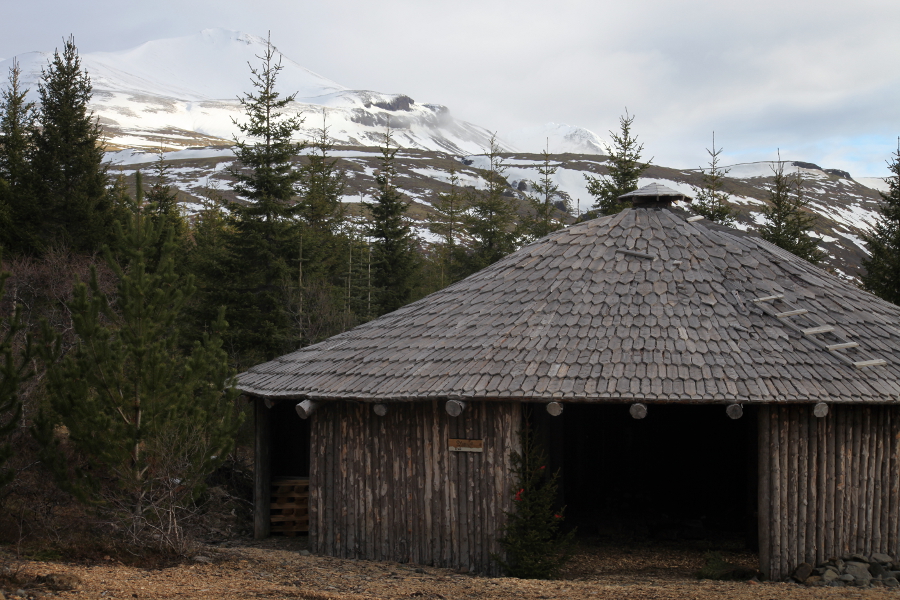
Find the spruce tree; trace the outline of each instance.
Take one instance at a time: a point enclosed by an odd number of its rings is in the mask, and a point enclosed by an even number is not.
[[[26,101],[28,90],[20,87],[21,67],[15,59],[9,71],[7,86],[0,93],[0,244],[17,251],[27,249],[35,243],[30,238],[34,233],[35,208],[30,189],[31,177],[31,145],[35,130],[36,113],[34,104]]]
[[[329,135],[323,110],[323,124],[314,137],[304,164],[300,167],[298,216],[302,222],[302,241],[303,251],[302,262],[303,280],[317,285],[337,284],[344,271],[343,265],[347,253],[346,246],[347,242],[340,234],[344,226],[345,212],[342,197],[346,188],[346,173],[337,160],[329,155],[333,148],[333,142]]]
[[[809,234],[816,222],[816,215],[806,210],[809,203],[803,193],[803,181],[799,169],[795,177],[791,178],[784,173],[784,165],[780,157],[773,169],[773,180],[770,190],[769,204],[763,209],[764,223],[760,228],[760,236],[765,240],[814,264],[818,263],[825,256],[818,248],[818,241]]]
[[[560,191],[553,178],[558,168],[553,164],[548,146],[542,153],[542,164],[538,168],[539,180],[530,182],[534,193],[527,195],[526,199],[530,206],[531,212],[523,221],[525,236],[529,241],[537,240],[565,226],[557,216],[556,199],[562,199],[568,209],[568,200]]]
[[[117,215],[112,196],[108,190],[108,180],[99,122],[87,108],[93,91],[88,73],[82,70],[74,39],[65,40],[62,54],[56,51],[46,70],[42,71],[42,81],[39,86],[40,104],[38,116],[38,127],[34,136],[33,183],[35,192],[34,219],[36,235],[40,238],[38,251],[55,244],[63,244],[77,251],[94,252],[110,239],[111,225]]]
[[[695,196],[692,206],[693,211],[711,221],[732,227],[736,221],[734,213],[728,203],[729,194],[724,191],[724,180],[729,170],[721,167],[719,161],[722,150],[715,147],[715,137],[713,132],[713,148],[706,150],[710,157],[709,169],[701,169],[702,177],[702,186],[692,186]]]
[[[370,212],[371,220],[367,231],[372,243],[372,282],[376,315],[382,315],[398,309],[412,300],[416,275],[419,267],[414,238],[406,217],[409,205],[396,185],[397,174],[395,164],[395,155],[400,147],[394,146],[389,127],[385,134],[380,168],[376,174],[378,193],[373,202],[363,202]]]
[[[186,550],[185,520],[192,512],[191,505],[203,488],[205,477],[220,464],[233,446],[238,420],[233,404],[237,394],[219,334],[225,324],[222,313],[202,340],[193,342],[189,352],[183,352],[177,320],[194,288],[191,277],[180,277],[175,269],[177,250],[170,225],[154,219],[141,201],[140,186],[136,200],[130,203],[130,216],[124,224],[115,223],[118,259],[107,247],[104,258],[117,279],[115,294],[108,296],[101,291],[95,269],[88,284],[77,283],[71,307],[77,345],[56,363],[60,342],[44,348],[44,359],[51,364],[46,379],[51,412],[41,412],[33,430],[64,487],[85,500],[100,506],[120,523],[133,541],[180,553]],[[67,464],[53,429],[59,423],[67,429],[67,446],[91,467],[89,472]],[[162,249],[154,267],[147,258]]]
[[[465,197],[459,188],[459,177],[455,168],[451,167],[449,174],[450,191],[438,193],[437,201],[433,203],[434,212],[429,216],[428,226],[430,231],[441,238],[437,250],[437,258],[439,262],[440,274],[439,284],[441,288],[457,280],[460,273],[459,263],[462,256],[463,249],[461,243],[466,221],[465,216],[468,206]]]
[[[511,456],[513,482],[513,510],[506,513],[507,521],[501,531],[503,535],[498,541],[506,553],[505,557],[495,555],[491,556],[509,576],[521,578],[550,579],[557,577],[561,568],[570,558],[575,530],[562,533],[561,528],[565,516],[564,507],[555,507],[558,486],[559,472],[550,474],[546,468],[547,456],[542,446],[535,438],[526,420],[521,433],[521,452],[513,452]]]
[[[900,305],[900,140],[898,140],[898,149],[892,157],[892,161],[888,163],[892,175],[885,179],[890,188],[887,193],[881,193],[883,203],[880,208],[880,215],[871,232],[864,235],[870,255],[863,260],[862,265],[865,271],[862,277],[862,283],[864,288],[889,302]]]
[[[292,160],[305,146],[293,141],[303,121],[286,115],[286,108],[296,95],[282,97],[276,88],[276,81],[282,67],[277,51],[269,42],[263,55],[258,57],[262,62],[260,69],[250,66],[254,90],[240,99],[247,118],[246,122],[235,122],[244,138],[235,138],[236,165],[228,170],[235,181],[233,188],[241,201],[229,203],[230,226],[227,230],[227,264],[220,270],[228,275],[226,281],[208,280],[203,283],[206,289],[212,291],[210,308],[225,304],[229,320],[236,325],[227,336],[233,351],[249,363],[273,358],[294,348],[297,342],[288,305],[289,287],[296,286],[299,270],[300,230],[297,217],[300,207],[295,200],[296,186],[302,175],[294,167]]]
[[[501,150],[495,135],[490,138],[486,154],[489,166],[483,176],[486,181],[486,189],[472,192],[466,217],[466,232],[471,241],[471,248],[467,260],[466,275],[480,270],[499,260],[516,249],[518,238],[515,222],[517,218],[515,196],[509,195],[509,185],[504,175],[507,167],[502,163]]]
[[[597,177],[585,174],[588,192],[595,198],[594,210],[601,215],[616,214],[631,204],[618,201],[619,196],[637,189],[640,176],[651,165],[651,161],[642,162],[643,144],[638,144],[637,137],[632,135],[634,116],[628,114],[626,109],[626,114],[620,117],[620,133],[610,131],[613,146],[605,145],[605,149],[608,155],[607,175]]]

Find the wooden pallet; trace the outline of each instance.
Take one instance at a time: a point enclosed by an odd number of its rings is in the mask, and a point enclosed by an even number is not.
[[[282,478],[273,480],[271,500],[271,532],[293,537],[299,533],[309,533],[309,512],[308,508],[309,496],[309,478]]]

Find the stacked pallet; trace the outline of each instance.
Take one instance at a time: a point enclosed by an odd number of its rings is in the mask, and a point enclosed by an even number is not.
[[[271,501],[271,532],[289,536],[294,536],[299,533],[307,533],[309,529],[309,478],[281,478],[273,481]]]

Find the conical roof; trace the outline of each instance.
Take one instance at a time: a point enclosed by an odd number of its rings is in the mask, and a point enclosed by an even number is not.
[[[660,199],[684,199],[690,202],[691,198],[684,194],[658,183],[652,183],[638,189],[619,196],[620,199],[644,198],[644,197]]]
[[[687,220],[666,209],[632,209],[563,229],[525,247],[468,278],[401,309],[322,342],[255,367],[240,375],[238,388],[249,394],[269,398],[407,401],[448,398],[498,400],[607,402],[900,402],[900,308],[883,301],[758,238],[737,235]]]

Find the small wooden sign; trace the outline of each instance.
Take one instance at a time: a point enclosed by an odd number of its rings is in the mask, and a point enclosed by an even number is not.
[[[483,440],[467,439],[451,439],[449,441],[449,450],[459,452],[483,452]]]

